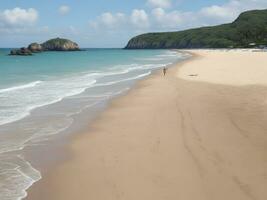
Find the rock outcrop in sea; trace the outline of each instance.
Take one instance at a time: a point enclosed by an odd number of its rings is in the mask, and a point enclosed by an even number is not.
[[[31,56],[32,54],[32,53],[28,48],[22,47],[24,48],[16,49],[11,50],[9,55],[13,55],[12,56],[14,55],[25,56]]]
[[[55,39],[51,39],[41,44],[36,43],[32,43],[27,47],[28,48],[24,47],[20,49],[15,49],[11,50],[9,55],[16,55],[25,56],[32,55],[32,53],[36,53],[46,51],[79,51],[80,49],[78,44],[70,40],[62,38],[53,38]]]
[[[30,51],[34,53],[41,52],[43,51],[43,47],[39,44],[37,43],[33,43],[29,45],[28,48]]]

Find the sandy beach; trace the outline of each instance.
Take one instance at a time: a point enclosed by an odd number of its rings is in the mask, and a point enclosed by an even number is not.
[[[159,72],[142,81],[126,95],[114,100],[106,111],[97,118],[85,132],[77,135],[68,147],[71,157],[43,176],[42,180],[33,185],[28,192],[28,200],[145,200],[267,200],[267,194],[267,98],[267,54],[261,52],[241,51],[213,51],[197,50],[189,52],[195,54],[193,58],[169,69],[165,77]]]

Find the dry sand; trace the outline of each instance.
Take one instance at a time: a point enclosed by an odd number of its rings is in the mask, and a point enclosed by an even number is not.
[[[213,83],[239,86],[246,85],[267,85],[267,52],[262,52],[254,50],[214,50],[200,50],[201,57],[196,61],[194,61],[182,68],[179,72],[179,77],[184,78],[189,80],[209,82]],[[231,60],[227,62],[225,59],[226,55]],[[199,53],[199,50],[190,51],[194,53]],[[208,55],[209,59],[205,59]]]
[[[267,88],[255,85],[239,86],[229,86],[234,82],[251,83],[253,79],[249,80],[231,80],[232,73],[236,73],[237,65],[242,64],[243,70],[248,70],[252,73],[260,73],[256,70],[264,68],[263,61],[267,62],[267,53],[264,59],[261,53],[253,53],[255,59],[252,66],[250,60],[251,53],[238,52],[232,53],[197,51],[198,56],[191,60],[169,70],[166,77],[156,74],[143,81],[126,95],[112,102],[109,108],[97,119],[86,133],[81,134],[71,143],[70,147],[72,154],[71,159],[58,166],[30,189],[28,199],[33,200],[154,200],[267,200],[267,108],[266,104],[267,94]],[[218,83],[226,83],[229,85],[219,85],[196,81],[187,81],[188,68],[190,73],[201,73],[201,76],[190,76],[189,79],[198,79],[202,81],[210,81]],[[231,74],[223,81],[216,70],[224,66],[228,66],[227,71]],[[256,63],[257,57],[263,62]],[[213,77],[205,80],[201,77]],[[182,72],[177,72],[182,65]],[[246,64],[243,59],[249,60]],[[241,77],[247,79],[246,75]]]

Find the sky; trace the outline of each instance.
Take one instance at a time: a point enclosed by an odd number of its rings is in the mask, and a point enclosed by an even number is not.
[[[175,31],[204,26],[214,25],[231,22],[243,11],[255,9],[267,9],[267,0],[11,0],[0,0],[0,47],[19,47],[26,46],[32,42],[36,42],[41,43],[49,39],[56,37],[61,37],[70,39],[78,43],[80,47],[95,48],[109,48],[124,47],[130,38],[143,33],[152,32]]]

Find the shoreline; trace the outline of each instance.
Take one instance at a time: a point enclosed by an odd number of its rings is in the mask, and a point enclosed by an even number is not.
[[[95,117],[91,117],[85,116],[91,111],[83,111],[83,115],[77,115],[75,121],[83,120],[83,125],[78,125],[81,123],[77,123],[71,130],[66,131],[62,134],[55,135],[53,139],[50,142],[50,144],[44,144],[43,148],[34,148],[34,152],[31,146],[24,148],[23,153],[27,159],[31,161],[31,165],[38,169],[41,173],[41,179],[34,183],[26,190],[27,194],[23,199],[29,199],[28,192],[32,191],[34,186],[40,182],[42,182],[43,177],[45,177],[50,173],[53,168],[71,160],[73,155],[72,154],[70,146],[73,141],[85,134],[92,129],[92,124],[99,119],[104,112],[115,102],[119,99],[123,97],[128,95],[132,90],[135,90],[141,87],[143,81],[147,80],[154,76],[157,76],[162,73],[162,69],[155,70],[149,75],[139,80],[128,90],[122,94],[114,97],[110,100],[106,102],[101,103],[101,108],[95,110],[94,113],[99,113],[92,115]],[[196,54],[178,50],[169,50],[171,51],[175,51],[182,54],[190,55],[190,58],[185,58],[167,66],[168,70],[171,69],[176,68],[177,65],[182,65],[185,63],[197,58],[199,56]],[[44,161],[40,162],[39,156],[45,154],[43,155],[48,155],[56,153],[57,156],[52,156],[52,159],[47,156],[44,157]],[[52,151],[56,150],[56,152]]]
[[[7,66],[13,67],[26,73],[19,79],[13,83],[18,87],[13,87],[12,81],[4,78],[1,82],[3,82],[1,95],[3,111],[0,117],[2,122],[6,115],[8,119],[22,115],[30,109],[31,111],[30,115],[18,121],[0,126],[2,144],[0,149],[1,153],[0,157],[2,174],[0,184],[0,198],[20,198],[24,195],[25,189],[29,187],[34,182],[40,178],[40,172],[44,175],[60,163],[68,159],[69,154],[64,147],[70,142],[72,133],[78,133],[85,129],[92,119],[105,108],[109,101],[114,98],[119,96],[130,88],[138,81],[157,69],[172,63],[183,57],[174,52],[166,50],[153,51],[138,51],[138,52],[118,50],[92,50],[88,53],[84,52],[75,55],[71,54],[68,58],[70,62],[67,62],[62,56],[52,52],[35,57],[25,59],[20,62],[20,66],[7,59]],[[27,73],[27,66],[25,62],[32,63],[42,61],[38,68],[45,70],[34,75]],[[51,66],[46,64],[45,59],[50,56]],[[74,63],[79,65],[76,70],[72,67]],[[102,61],[102,56],[111,58]],[[50,67],[59,64],[59,67]],[[55,103],[55,99],[60,102]],[[11,164],[6,165],[7,162]]]
[[[69,147],[70,143],[77,137],[85,132],[84,130],[90,129],[91,125],[97,117],[106,110],[112,102],[121,97],[127,95],[128,92],[138,87],[139,83],[153,75],[157,73],[162,70],[155,69],[157,70],[152,70],[151,74],[145,77],[146,78],[141,78],[136,82],[132,84],[131,88],[127,89],[123,93],[119,94],[104,102],[100,102],[98,106],[93,108],[93,111],[91,108],[85,109],[79,114],[75,115],[74,120],[75,124],[69,127],[61,133],[53,136],[53,138],[40,142],[38,148],[33,147],[38,144],[26,146],[22,151],[25,158],[30,161],[31,165],[35,171],[37,168],[41,173],[41,179],[38,181],[33,183],[26,191],[27,192],[36,184],[40,181],[55,167],[71,159],[72,156]],[[187,60],[187,58],[182,58],[182,60],[178,60],[177,63],[184,62],[183,60]],[[175,63],[168,65],[168,67],[174,67]],[[41,161],[38,157],[43,156]],[[39,110],[35,111],[38,115]],[[23,199],[27,199],[27,196],[23,198]],[[49,155],[54,154],[51,156]]]
[[[74,199],[149,199],[206,199],[224,199],[226,194],[228,199],[262,199],[267,196],[263,186],[266,181],[264,177],[259,177],[254,173],[267,174],[265,167],[266,163],[262,159],[266,137],[262,134],[267,128],[264,124],[266,107],[260,104],[261,99],[267,92],[266,87],[251,86],[235,87],[183,80],[178,77],[179,67],[198,61],[196,56],[180,63],[173,68],[169,69],[166,78],[158,72],[141,81],[124,96],[112,100],[108,107],[94,122],[88,130],[80,134],[75,135],[68,148],[71,153],[70,158],[45,175],[43,179],[32,186],[26,199],[30,200],[39,199],[63,200]],[[243,130],[255,130],[257,137],[251,135]],[[248,105],[247,110],[242,110],[242,105]],[[251,98],[247,97],[247,92],[253,94]],[[255,110],[264,112],[258,116]],[[260,143],[260,148],[252,146]],[[243,100],[246,96],[249,100]],[[201,116],[206,113],[205,118]],[[246,167],[242,167],[246,162]],[[240,168],[240,173],[236,170]]]

